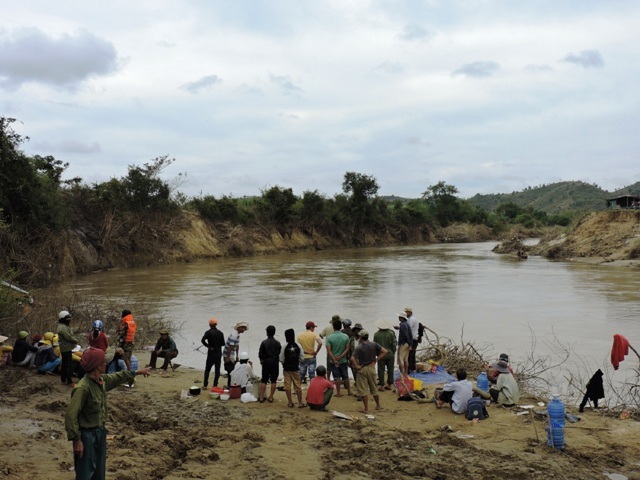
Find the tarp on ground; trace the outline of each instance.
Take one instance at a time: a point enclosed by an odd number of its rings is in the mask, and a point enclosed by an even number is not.
[[[423,382],[423,384],[430,384],[447,383],[456,380],[456,378],[445,370],[443,366],[438,366],[435,372],[418,372],[410,374],[409,377],[417,379]],[[396,379],[401,375],[396,371],[395,378]]]

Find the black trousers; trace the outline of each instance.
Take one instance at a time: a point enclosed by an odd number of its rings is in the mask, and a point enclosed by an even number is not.
[[[205,369],[204,374],[204,386],[208,386],[208,382],[211,369],[215,366],[214,373],[214,377],[213,386],[218,386],[219,379],[221,374],[221,361],[222,357],[220,355],[216,355],[215,353],[208,352],[207,356]]]
[[[61,368],[60,366],[61,374],[61,379],[62,383],[66,383],[70,384],[72,383],[73,369],[72,352],[71,351],[67,352],[61,352]]]

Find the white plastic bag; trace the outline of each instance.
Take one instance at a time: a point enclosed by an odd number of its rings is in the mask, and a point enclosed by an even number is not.
[[[241,395],[241,402],[244,403],[256,402],[258,400],[257,399],[252,393],[246,392]]]

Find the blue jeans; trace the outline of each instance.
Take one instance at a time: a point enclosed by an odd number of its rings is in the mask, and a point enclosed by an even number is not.
[[[57,359],[51,362],[48,362],[38,368],[38,373],[54,372],[55,370],[61,362],[61,359],[58,357]]]
[[[305,378],[308,370],[308,376],[311,381],[316,375],[316,356],[310,358],[306,358],[300,362],[300,374],[301,380]]]

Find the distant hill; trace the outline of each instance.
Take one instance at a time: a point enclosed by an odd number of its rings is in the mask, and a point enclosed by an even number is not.
[[[640,194],[640,181],[613,192],[608,192],[595,185],[579,181],[565,181],[537,187],[530,187],[520,192],[514,192],[506,194],[488,194],[484,195],[478,194],[468,199],[469,202],[490,211],[494,211],[499,204],[511,202],[521,207],[529,207],[551,214],[555,214],[570,211],[597,211],[606,209],[606,199],[627,194]]]

